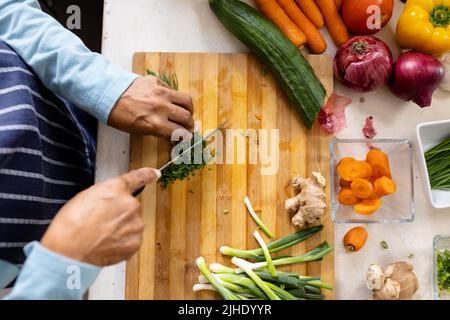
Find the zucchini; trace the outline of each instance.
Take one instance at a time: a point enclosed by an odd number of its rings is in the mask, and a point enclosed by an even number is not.
[[[210,8],[227,29],[249,48],[265,65],[275,76],[279,84],[291,103],[300,114],[306,127],[310,129],[313,125],[324,102],[326,92],[322,84],[315,74],[311,66],[296,46],[269,20],[252,7],[238,0],[209,0]]]

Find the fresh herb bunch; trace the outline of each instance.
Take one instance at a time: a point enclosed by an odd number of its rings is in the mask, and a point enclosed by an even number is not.
[[[206,142],[203,140],[201,149],[197,147],[195,147],[190,150],[190,154],[184,155],[181,158],[182,163],[178,164],[172,163],[166,168],[162,171],[162,175],[159,181],[160,185],[164,190],[166,188],[177,180],[184,180],[190,176],[194,176],[196,171],[202,169],[209,161],[210,157],[205,150],[206,146]],[[179,154],[202,139],[202,136],[198,133],[194,133],[193,137],[190,141],[180,142],[180,144],[185,144],[185,146],[181,146]],[[190,163],[185,163],[184,159],[187,157],[190,157]],[[199,161],[195,159],[201,159],[201,163],[198,163]]]
[[[202,154],[198,156],[199,148],[192,148],[190,156],[191,156],[190,163],[184,163],[185,161],[179,164],[172,163],[162,171],[162,175],[159,181],[161,187],[165,189],[177,180],[182,180],[187,178],[187,177],[195,175],[195,171],[202,169],[208,162],[211,157],[205,153],[206,143],[207,142],[203,141],[201,150]],[[178,90],[179,86],[178,79],[176,74],[167,74],[160,71],[156,72],[150,69],[146,70],[147,75],[151,75],[157,77],[169,85],[173,90]],[[182,152],[203,138],[199,133],[194,133],[193,138],[187,142],[179,142],[187,145],[181,147],[180,153]],[[199,159],[201,156],[201,163],[196,163],[195,159]],[[185,159],[185,155],[181,158]]]
[[[427,165],[430,182],[432,189],[450,190],[450,137],[438,145],[425,153],[425,157]]]
[[[176,75],[177,74],[169,75],[160,71],[157,73],[154,71],[150,69],[147,69],[146,71],[147,75],[155,76],[156,77],[168,84],[172,89],[177,90],[178,90],[179,83],[178,85],[178,79]]]
[[[438,283],[439,293],[443,293],[441,292],[444,291],[450,292],[450,251],[448,250],[442,250],[437,253],[437,261]]]

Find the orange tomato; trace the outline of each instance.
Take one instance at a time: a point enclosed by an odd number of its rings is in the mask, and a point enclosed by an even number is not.
[[[376,33],[388,23],[392,16],[394,4],[393,0],[343,0],[341,15],[346,26],[353,33],[359,35],[368,35]]]

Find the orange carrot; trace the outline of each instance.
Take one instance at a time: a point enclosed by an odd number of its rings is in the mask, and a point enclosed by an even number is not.
[[[346,161],[342,162],[338,165],[337,172],[341,178],[348,181],[352,181],[358,178],[367,179],[371,177],[373,172],[371,166],[367,162],[363,161]]]
[[[306,42],[306,36],[295,24],[287,15],[277,2],[276,0],[256,0],[257,5],[263,14],[279,27],[282,32],[298,47],[302,45]]]
[[[375,191],[374,187],[371,182],[365,179],[357,178],[351,183],[351,189],[354,195],[358,198],[362,199],[366,199],[371,197],[374,195]]]
[[[345,188],[349,188],[350,190],[351,186],[351,181],[343,180],[345,179],[340,179],[339,183],[340,187]]]
[[[384,177],[379,178],[375,181],[374,185],[376,194],[380,197],[395,193],[396,191],[396,185],[394,181],[389,178],[384,176]]]
[[[382,203],[380,199],[376,198],[377,199],[364,199],[358,203],[354,206],[354,209],[356,213],[364,215],[368,215],[372,214],[379,209]]]
[[[357,197],[354,194],[351,189],[347,188],[342,188],[340,191],[338,198],[339,203],[343,204],[344,205],[355,205],[359,201]]]
[[[311,52],[317,54],[323,53],[327,49],[327,44],[325,40],[321,34],[314,25],[305,15],[299,8],[293,0],[277,0],[277,1],[291,19],[300,29],[305,35],[307,40],[307,45]]]
[[[295,0],[298,5],[301,9],[302,11],[317,28],[322,28],[324,25],[324,20],[323,16],[314,0]]]
[[[343,0],[335,0],[336,8],[337,6],[338,11],[340,11],[343,3]]]
[[[334,41],[337,46],[340,46],[346,42],[349,38],[349,34],[347,28],[344,23],[338,11],[334,0],[315,0],[320,9],[322,13],[326,23],[328,29],[330,34]]]
[[[349,162],[356,161],[356,159],[352,157],[346,157],[342,158],[339,162],[338,165],[345,163],[345,162]]]
[[[365,244],[368,237],[368,233],[366,229],[363,227],[357,227],[350,229],[345,235],[343,241],[345,247],[348,252],[355,252],[360,250],[364,245]]]
[[[369,151],[366,156],[366,161],[372,166],[373,170],[373,178],[377,178],[385,176],[390,178],[391,177],[391,173],[390,168],[389,159],[386,153],[385,153],[380,150],[375,149],[370,151]]]

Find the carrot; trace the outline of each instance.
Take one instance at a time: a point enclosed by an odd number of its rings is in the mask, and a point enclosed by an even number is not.
[[[386,153],[385,153],[380,150],[375,149],[370,151],[369,151],[366,156],[366,161],[372,166],[373,170],[373,178],[379,178],[385,176],[390,178],[391,177],[391,173],[390,168],[389,159]]]
[[[345,188],[349,188],[350,190],[351,186],[351,181],[343,180],[345,179],[340,179],[339,183],[340,187]]]
[[[347,188],[342,188],[340,191],[338,198],[339,203],[343,204],[344,205],[355,205],[359,200],[354,194],[351,189]]]
[[[366,199],[371,197],[374,195],[375,191],[374,187],[371,182],[365,179],[357,178],[351,183],[351,189],[354,195],[359,198],[362,199]]]
[[[383,177],[379,178],[375,181],[374,185],[376,194],[380,197],[395,193],[396,191],[396,186],[395,182],[391,179],[387,177]]]
[[[332,38],[336,45],[340,46],[346,42],[349,38],[349,34],[347,29],[338,11],[334,0],[315,0],[320,9],[322,13],[326,23],[327,27]]]
[[[311,52],[317,54],[323,53],[327,49],[327,44],[321,33],[317,29],[299,8],[293,0],[277,0],[277,1],[291,19],[300,29],[305,35],[307,40],[307,45]]]
[[[356,213],[364,215],[368,215],[372,214],[379,209],[382,203],[380,199],[376,198],[377,199],[364,199],[358,203],[354,206],[354,209]]]
[[[364,245],[365,244],[368,237],[368,233],[366,229],[363,227],[354,227],[347,232],[344,237],[343,242],[347,252],[355,252],[360,250]]]
[[[358,161],[348,161],[342,162],[338,165],[337,172],[341,178],[348,181],[352,181],[358,178],[367,179],[371,177],[373,172],[371,166],[367,162],[363,161]]]
[[[276,0],[256,0],[257,5],[263,14],[279,27],[282,32],[298,47],[302,45],[306,42],[306,36],[295,24],[287,15],[277,2]]]
[[[301,9],[301,10],[317,28],[322,28],[324,25],[324,20],[323,16],[314,0],[295,0],[298,5]]]
[[[343,3],[343,0],[335,0],[336,8],[337,6],[338,11],[340,11]]]
[[[356,159],[352,157],[346,157],[342,158],[339,162],[338,165],[345,163],[345,162],[349,162],[356,161]]]

